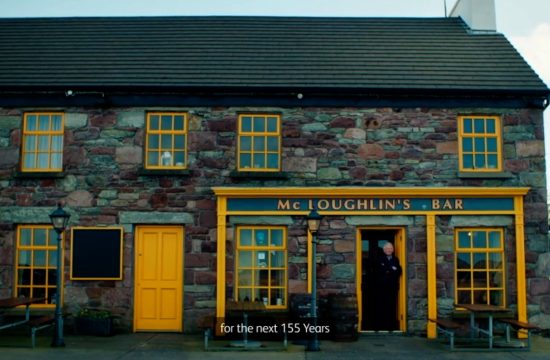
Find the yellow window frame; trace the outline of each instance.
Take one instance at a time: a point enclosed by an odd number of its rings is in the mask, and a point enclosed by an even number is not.
[[[235,283],[234,300],[239,301],[245,301],[245,298],[239,298],[239,294],[241,290],[249,290],[251,294],[255,294],[256,290],[267,292],[267,309],[286,309],[288,305],[288,271],[287,230],[285,226],[237,226],[236,231],[235,275]],[[282,252],[283,256],[282,262],[284,266],[272,266],[271,251],[277,251]],[[251,258],[252,262],[250,266],[239,266],[241,252],[252,252]],[[241,285],[239,282],[239,271],[249,271],[251,275],[250,285]],[[265,245],[254,245],[257,231],[267,231],[268,237],[265,241]],[[282,285],[273,285],[271,275],[273,271],[283,271],[284,275],[282,281]],[[282,232],[281,245],[277,246],[272,244],[272,230],[278,230]],[[242,245],[241,236],[243,230],[251,230],[251,245]],[[256,284],[255,275],[261,271],[266,271],[267,275],[266,284]],[[260,253],[266,253],[265,262],[265,266],[256,266],[260,261]],[[281,292],[284,296],[279,304],[276,297],[272,297],[277,291]],[[257,299],[249,298],[248,301],[265,300],[260,298]]]
[[[188,153],[187,149],[188,135],[188,114],[185,112],[148,112],[146,120],[145,145],[145,160],[144,165],[145,169],[158,170],[179,170],[188,168]],[[171,129],[162,129],[162,116],[171,116]],[[151,149],[150,139],[150,135],[158,135],[158,149]],[[183,117],[183,129],[175,129],[175,118],[179,116]],[[169,136],[171,139],[169,147],[164,148],[162,142],[163,136]],[[151,129],[152,117],[158,116],[158,129]],[[149,164],[150,157],[155,152],[158,160],[157,165]],[[183,143],[181,148],[175,146],[176,142],[176,136],[183,136]],[[176,153],[182,153],[183,157],[182,161],[177,161]],[[164,156],[167,151],[171,156]]]
[[[463,115],[458,117],[458,126],[459,162],[459,170],[465,172],[501,172],[503,168],[502,137],[502,131],[501,120],[499,116],[485,115]],[[475,120],[483,119],[484,124],[484,132],[476,132],[474,125],[472,124],[472,133],[465,133],[465,121],[470,118],[474,124]],[[463,144],[463,140],[466,138],[472,138],[472,151],[465,151]],[[494,151],[487,151],[488,139],[495,139],[497,149]],[[494,120],[495,124],[495,132],[491,133],[487,132],[487,120]],[[483,139],[485,150],[476,151],[476,139]],[[476,167],[476,156],[480,156],[484,156],[485,166],[481,167]],[[472,167],[466,167],[464,163],[464,156],[466,155],[472,156]],[[489,167],[489,156],[496,156],[497,162],[496,167],[493,168]]]
[[[29,289],[28,297],[45,297],[45,302],[31,305],[32,307],[43,308],[51,308],[55,307],[53,294],[57,287],[57,281],[49,282],[49,270],[54,269],[57,271],[56,276],[60,276],[60,272],[57,269],[57,260],[53,266],[49,264],[50,254],[57,253],[57,235],[51,225],[18,225],[17,230],[15,253],[14,292],[15,297],[19,297],[21,289]],[[44,245],[34,245],[36,229],[45,231],[46,236]],[[45,251],[44,266],[34,266],[35,251]],[[64,285],[63,268],[64,270],[64,234],[62,234],[61,247],[61,269],[61,289],[63,289]],[[28,251],[32,259],[30,265],[24,267],[20,263],[20,256],[22,251]],[[34,284],[35,270],[45,270],[45,277],[44,284]],[[30,284],[19,284],[20,271],[28,270],[30,278]],[[23,245],[21,236],[23,230],[31,230],[30,245]],[[44,296],[38,295],[34,290],[44,288]],[[63,303],[63,291],[61,291],[61,300]],[[51,294],[51,302],[47,301]]]
[[[455,302],[462,303],[459,299],[459,291],[470,291],[470,303],[475,303],[475,299],[474,293],[485,291],[485,295],[486,299],[485,304],[491,304],[491,292],[500,292],[502,299],[501,304],[492,304],[503,307],[506,307],[506,263],[504,247],[505,238],[503,228],[456,228],[454,241],[455,243]],[[474,247],[474,234],[477,232],[484,232],[486,241],[486,247]],[[470,265],[469,269],[464,268],[459,269],[458,264],[459,258],[459,254],[470,254]],[[467,233],[470,239],[470,247],[459,247],[459,233]],[[477,269],[473,260],[475,254],[485,254],[485,266]],[[489,234],[495,232],[499,234],[500,243],[498,247],[490,247],[489,243],[490,239]],[[490,254],[500,254],[500,267],[490,267]],[[486,282],[484,286],[475,285],[475,273],[485,273]],[[470,282],[469,286],[459,284],[459,273],[469,273]],[[494,275],[500,274],[501,282],[501,286],[492,286],[490,283],[491,272]]]
[[[60,112],[30,112],[24,114],[22,133],[21,152],[21,171],[26,172],[60,172],[63,170],[64,114]],[[52,139],[57,136],[61,136],[61,140],[60,149],[56,150],[52,149],[53,142]],[[60,129],[57,130],[53,129],[53,122],[51,118],[55,116],[61,117]],[[45,167],[39,167],[39,156],[47,153],[47,159],[48,165]],[[48,118],[48,129],[40,130],[40,119],[46,115]],[[52,166],[52,159],[56,154],[60,154],[59,166]],[[40,139],[45,137],[47,140],[47,149],[40,149]],[[35,117],[36,125],[36,129],[29,129],[30,117]],[[27,156],[34,156],[33,166],[27,163]]]
[[[269,114],[264,113],[260,114],[240,114],[238,118],[237,158],[237,167],[238,171],[263,172],[277,172],[281,171],[281,116],[277,114]],[[268,137],[277,137],[277,151],[268,150]],[[270,155],[277,155],[277,167],[268,167],[268,159]],[[250,137],[251,141],[249,150],[242,149],[242,137]],[[277,123],[275,131],[268,131],[268,119],[275,118]],[[256,139],[263,139],[264,145],[264,150],[254,150]],[[251,118],[251,130],[243,129],[243,123],[245,118]],[[255,129],[256,119],[263,119],[263,131]],[[263,157],[264,166],[259,165],[255,165],[254,159],[257,155]],[[250,155],[250,162],[244,164],[240,156]]]

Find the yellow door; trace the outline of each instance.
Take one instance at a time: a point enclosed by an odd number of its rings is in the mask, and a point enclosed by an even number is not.
[[[135,292],[134,331],[171,331],[178,332],[182,331],[182,296],[183,274],[183,246],[184,240],[182,227],[139,226],[136,232],[135,263]]]

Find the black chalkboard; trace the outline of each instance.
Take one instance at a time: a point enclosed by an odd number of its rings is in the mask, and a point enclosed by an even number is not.
[[[71,230],[71,257],[70,280],[122,280],[122,249],[123,229],[120,227],[92,228],[76,227]]]

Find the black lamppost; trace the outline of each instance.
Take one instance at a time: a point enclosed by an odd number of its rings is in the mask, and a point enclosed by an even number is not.
[[[311,278],[312,282],[311,305],[311,315],[315,329],[317,328],[317,290],[316,257],[317,235],[322,218],[322,216],[313,208],[307,216],[307,221],[308,229],[312,235],[312,261]],[[317,332],[315,330],[313,336],[308,342],[307,347],[307,351],[318,351],[320,350]]]
[[[64,347],[65,345],[63,337],[63,325],[61,296],[62,288],[62,280],[64,273],[62,266],[62,235],[66,228],[70,217],[70,214],[63,210],[61,203],[58,203],[58,208],[49,215],[51,222],[58,236],[57,241],[57,287],[55,297],[55,330],[51,346],[56,347]]]

